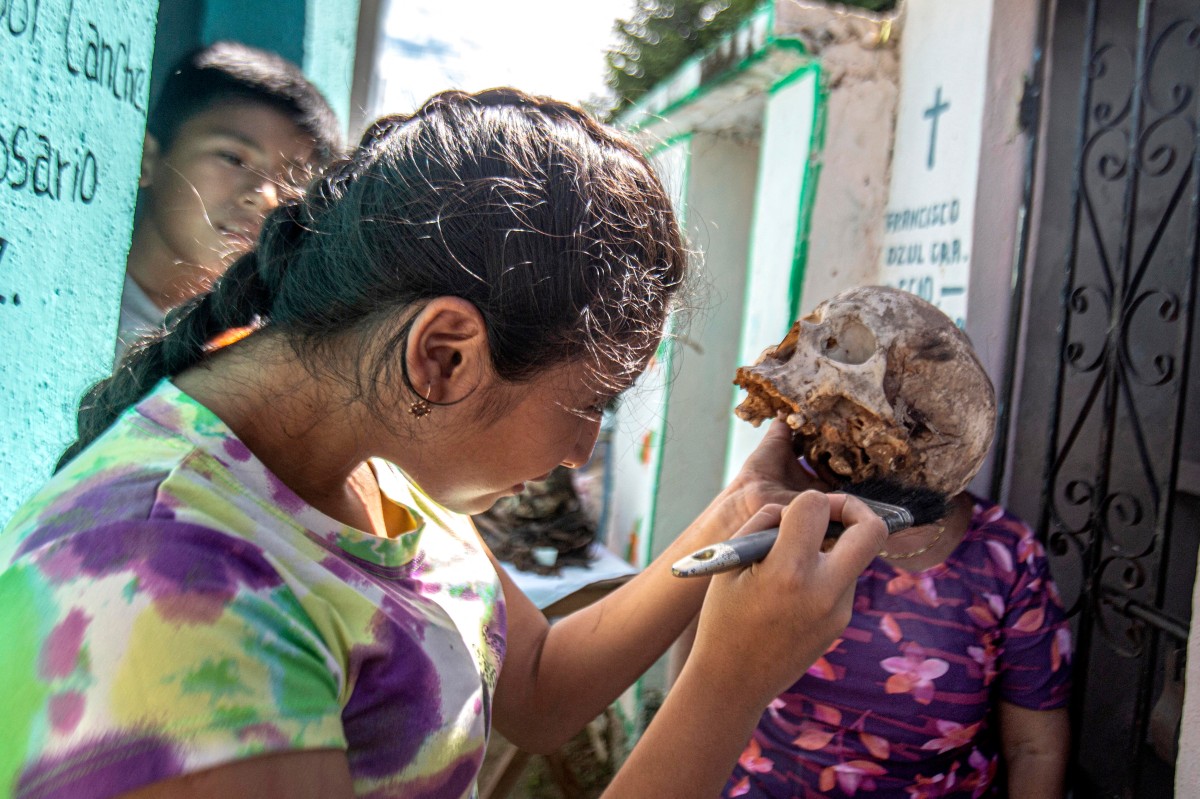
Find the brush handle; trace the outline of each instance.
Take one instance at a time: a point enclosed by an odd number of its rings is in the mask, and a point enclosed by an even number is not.
[[[763,560],[772,548],[780,530],[776,527],[724,541],[699,550],[673,564],[672,573],[678,577],[706,576],[747,566]],[[884,520],[889,535],[912,526],[913,520],[911,513],[906,509],[870,500],[869,505]],[[825,537],[837,539],[846,529],[840,522],[830,521]]]
[[[776,527],[731,539],[725,542],[735,555],[738,561],[737,565],[747,565],[762,561],[772,548],[779,534],[779,528]]]

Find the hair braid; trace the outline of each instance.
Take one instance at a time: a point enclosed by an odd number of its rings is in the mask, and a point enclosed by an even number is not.
[[[368,129],[355,153],[338,161],[300,197],[280,205],[265,218],[255,252],[240,259],[209,293],[172,314],[165,331],[131,350],[116,374],[92,388],[80,408],[79,437],[63,461],[80,451],[163,378],[176,375],[205,358],[205,345],[218,334],[260,318],[314,374],[329,374],[352,385],[367,404],[386,415],[394,402],[393,387],[419,394],[409,379],[404,354],[414,308],[439,296],[460,297],[476,306],[486,328],[492,367],[501,380],[520,383],[561,362],[587,362],[589,383],[606,394],[622,390],[640,373],[661,337],[664,323],[687,273],[688,254],[667,192],[629,136],[600,124],[577,107],[503,88],[472,94],[454,90],[433,96],[412,114],[384,117]]]
[[[239,258],[208,292],[196,296],[168,313],[161,331],[144,337],[132,346],[110,376],[95,383],[81,400],[77,417],[77,438],[59,458],[55,471],[60,469],[106,430],[127,409],[142,399],[163,378],[176,376],[202,360],[207,352],[206,345],[215,337],[231,328],[252,325],[256,319],[269,317],[271,293],[260,277],[256,253],[252,251]]]

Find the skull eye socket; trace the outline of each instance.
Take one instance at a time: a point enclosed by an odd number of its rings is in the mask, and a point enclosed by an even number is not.
[[[873,354],[876,348],[875,334],[866,326],[857,322],[850,322],[842,327],[838,334],[826,337],[820,344],[824,355],[834,361],[850,365],[864,364]]]

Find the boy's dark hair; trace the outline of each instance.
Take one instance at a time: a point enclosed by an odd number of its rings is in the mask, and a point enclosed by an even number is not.
[[[170,148],[180,127],[194,116],[224,102],[243,100],[270,107],[281,112],[315,140],[314,155],[318,166],[323,166],[340,154],[342,143],[339,121],[326,99],[295,64],[276,54],[235,42],[221,41],[193,51],[179,61],[167,77],[157,100],[147,117],[147,132],[154,136],[164,152]]]
[[[158,383],[203,361],[215,336],[233,328],[252,325],[287,342],[314,373],[344,357],[357,358],[346,375],[369,406],[386,415],[383,392],[402,385],[416,397],[403,356],[414,309],[439,296],[456,296],[475,304],[485,323],[495,373],[509,382],[527,381],[551,367],[571,362],[587,363],[596,385],[615,392],[631,383],[652,354],[688,269],[688,256],[670,198],[646,159],[632,141],[573,106],[509,89],[473,93],[447,92],[434,96],[412,115],[383,117],[366,132],[358,150],[334,164],[304,193],[268,214],[256,248],[239,258],[211,289],[169,313],[165,330],[134,345],[111,376],[94,386],[79,406],[78,439],[59,462],[62,466]]]

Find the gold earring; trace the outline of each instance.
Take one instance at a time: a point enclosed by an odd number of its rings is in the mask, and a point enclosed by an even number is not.
[[[427,399],[419,396],[418,399],[411,403],[408,410],[410,414],[419,419],[425,417],[431,412],[432,408]],[[426,396],[431,393],[431,384],[427,389]]]

